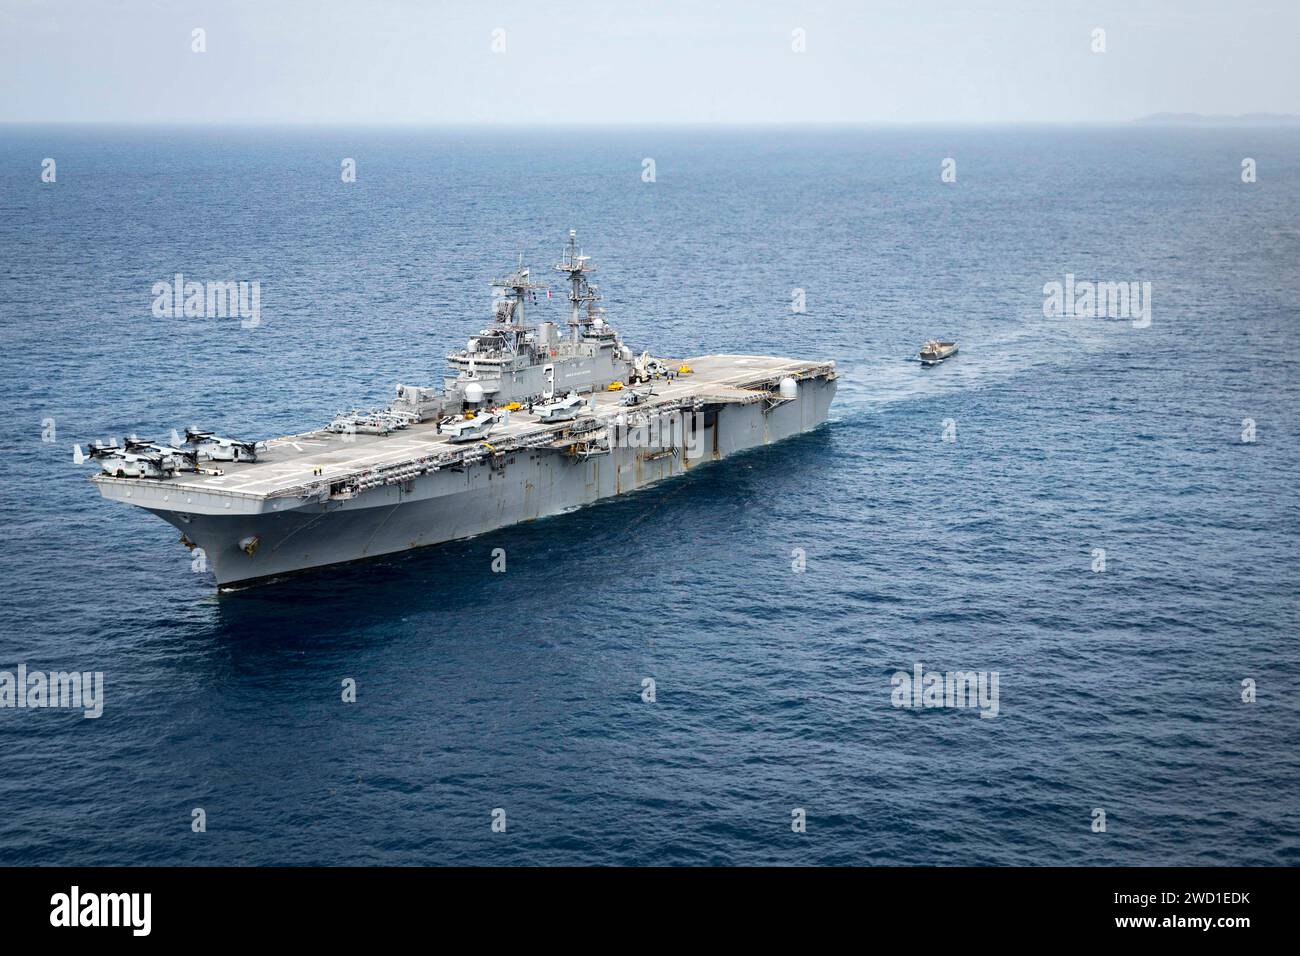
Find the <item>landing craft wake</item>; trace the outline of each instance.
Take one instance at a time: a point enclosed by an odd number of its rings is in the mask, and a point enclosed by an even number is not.
[[[181,529],[183,544],[200,549],[222,587],[426,546],[561,512],[679,475],[704,462],[810,430],[826,420],[836,386],[835,363],[749,355],[711,355],[671,361],[633,353],[605,320],[589,259],[579,251],[573,231],[558,270],[567,277],[570,309],[566,336],[552,320],[528,325],[524,311],[539,287],[524,267],[492,284],[500,291],[493,323],[448,357],[443,390],[398,385],[394,402],[385,409],[343,412],[321,430],[254,443],[187,429],[186,441],[164,446],[133,437],[131,446],[92,446],[91,456],[103,469],[94,479],[104,497],[143,507]]]

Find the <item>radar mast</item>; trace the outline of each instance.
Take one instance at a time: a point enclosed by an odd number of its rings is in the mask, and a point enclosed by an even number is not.
[[[567,274],[571,285],[569,300],[571,304],[571,317],[568,323],[572,329],[573,342],[577,344],[581,329],[592,322],[596,316],[595,304],[600,298],[599,289],[587,281],[587,274],[595,270],[589,263],[590,257],[583,254],[576,244],[576,229],[570,229],[568,243],[562,261],[555,266],[556,270]],[[582,306],[586,302],[588,311],[585,319],[582,313]]]
[[[494,319],[504,333],[508,335],[512,346],[517,349],[526,330],[525,315],[526,303],[533,290],[544,287],[541,283],[531,282],[529,268],[523,265],[521,254],[514,274],[492,281],[492,289],[505,291],[504,297],[495,298]]]

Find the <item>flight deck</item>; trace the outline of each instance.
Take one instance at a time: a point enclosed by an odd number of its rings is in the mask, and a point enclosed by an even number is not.
[[[220,467],[197,472],[178,472],[164,482],[178,494],[197,492],[256,498],[305,497],[345,482],[419,463],[438,468],[456,466],[524,447],[537,447],[557,442],[566,448],[572,437],[625,413],[630,417],[647,412],[662,412],[707,404],[748,403],[772,398],[771,388],[782,379],[826,376],[834,364],[761,356],[731,355],[696,356],[682,361],[692,372],[634,389],[647,397],[631,408],[623,404],[623,397],[634,388],[591,392],[595,412],[587,405],[574,421],[546,422],[522,409],[508,414],[508,421],[496,424],[485,438],[470,444],[456,443],[432,421],[415,423],[385,435],[331,433],[323,430],[271,439],[261,445],[257,462],[222,462]],[[158,480],[96,476],[93,481],[144,485],[157,490]]]

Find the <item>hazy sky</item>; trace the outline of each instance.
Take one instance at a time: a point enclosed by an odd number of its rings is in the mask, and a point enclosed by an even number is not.
[[[746,0],[459,2],[380,0],[0,0],[0,121],[408,123],[639,123],[1112,121],[1161,111],[1217,113],[1300,112],[1300,0],[1036,0],[888,0],[789,2]],[[1105,28],[1106,53],[1092,53],[1092,30]],[[205,29],[207,52],[193,53],[191,30]],[[806,53],[792,51],[792,30],[806,30]],[[504,30],[504,51],[493,52],[494,30]]]

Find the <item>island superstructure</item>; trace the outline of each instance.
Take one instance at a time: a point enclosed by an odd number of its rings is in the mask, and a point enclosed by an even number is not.
[[[558,269],[569,285],[567,330],[550,321],[528,324],[526,306],[541,287],[523,265],[492,284],[497,293],[492,323],[447,357],[448,374],[441,389],[397,385],[395,400],[384,409],[342,413],[324,428],[253,444],[190,428],[166,445],[131,437],[120,446],[96,444],[89,452],[103,470],[92,478],[105,498],[143,507],[179,528],[184,545],[201,550],[222,589],[302,571],[431,545],[562,512],[672,478],[706,462],[813,429],[825,421],[837,387],[833,362],[726,353],[669,360],[633,353],[606,320],[590,262],[571,235]]]

